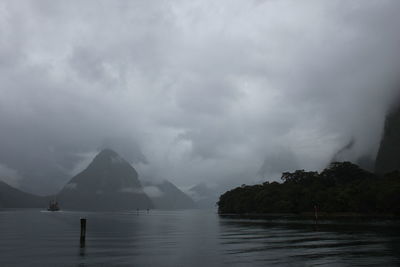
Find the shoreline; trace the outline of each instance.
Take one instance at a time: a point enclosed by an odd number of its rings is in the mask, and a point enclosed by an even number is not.
[[[312,212],[304,212],[302,213],[239,213],[218,213],[219,216],[224,217],[230,217],[250,219],[304,219],[315,220],[315,214]],[[343,212],[339,212],[329,213],[319,212],[318,215],[318,221],[328,220],[335,219],[354,220],[361,219],[387,219],[400,220],[400,215],[390,214],[367,214],[361,213]]]

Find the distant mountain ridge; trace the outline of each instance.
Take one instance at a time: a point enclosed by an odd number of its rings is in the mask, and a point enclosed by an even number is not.
[[[9,185],[4,182],[0,181],[0,208],[45,208],[49,201],[52,197],[51,196],[47,197],[42,197],[38,196],[28,193],[24,192]]]
[[[198,207],[204,209],[210,209],[215,208],[218,197],[215,191],[209,187],[204,183],[200,183],[192,187],[188,190],[188,192],[195,202]]]
[[[159,192],[153,195],[149,194],[154,204],[156,209],[168,209],[172,210],[179,209],[192,209],[197,207],[195,202],[188,195],[183,192],[173,184],[165,179],[164,181],[156,183],[152,182],[144,182],[145,188],[149,189],[154,188]]]
[[[152,194],[151,190],[146,194],[145,189],[139,179],[138,174],[134,168],[124,159],[111,149],[104,149],[94,158],[87,168],[72,178],[62,189],[59,193],[54,196],[41,197],[26,193],[5,183],[0,181],[0,208],[46,208],[50,200],[57,199],[60,204],[61,209],[74,210],[103,211],[133,210],[140,209],[189,209],[196,208],[196,205],[192,199],[173,184],[165,180],[160,183],[145,182],[147,188],[157,190],[158,194]]]
[[[138,178],[138,175],[135,169],[115,152],[109,149],[104,149],[96,156],[86,169],[72,178],[64,187],[58,195],[61,207],[66,209],[81,210],[117,210],[144,209],[153,208],[154,206],[150,198],[143,192],[143,188]]]

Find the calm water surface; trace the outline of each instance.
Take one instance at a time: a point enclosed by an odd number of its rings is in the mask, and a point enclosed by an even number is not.
[[[324,266],[400,266],[400,234],[398,221],[350,222],[330,221],[320,224],[316,230],[311,221],[299,220],[251,220],[219,217],[214,211],[151,211],[111,213],[57,212],[48,212],[37,210],[16,210],[12,211],[0,211],[0,266],[160,266]],[[87,238],[85,249],[79,246],[80,217],[87,217]]]

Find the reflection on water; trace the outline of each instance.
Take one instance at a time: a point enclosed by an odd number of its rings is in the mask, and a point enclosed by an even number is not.
[[[360,266],[384,264],[391,266],[397,266],[400,262],[400,235],[397,222],[390,221],[369,223],[363,222],[326,222],[319,225],[317,232],[312,221],[284,221],[270,220],[262,221],[229,219],[221,221],[221,233],[222,247],[226,247],[226,252],[236,256],[232,263],[242,262],[244,264],[252,260],[273,265],[314,266],[318,265],[341,266]]]
[[[325,222],[319,225],[316,232],[312,221],[297,220],[254,220],[220,217],[211,211],[184,211],[174,212],[163,211],[112,213],[48,212],[35,210],[0,211],[0,266],[96,266],[102,263],[106,265],[147,266],[219,266],[223,265],[240,266],[303,266],[318,265],[359,266],[384,264],[388,266],[396,266],[400,264],[400,236],[398,222],[392,221],[357,222]],[[80,217],[88,218],[87,227],[86,248],[79,248]]]

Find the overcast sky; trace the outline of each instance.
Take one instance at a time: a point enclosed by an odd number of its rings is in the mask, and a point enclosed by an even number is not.
[[[400,1],[396,0],[316,0],[296,1],[275,0],[123,1],[25,1],[1,0],[0,5],[0,177],[11,184],[32,192],[43,194],[55,192],[75,174],[84,168],[101,148],[108,147],[115,150],[132,163],[143,179],[167,179],[183,188],[202,182],[212,185],[238,185],[276,179],[281,171],[297,169],[321,170],[338,151],[354,139],[354,144],[341,155],[342,159],[355,161],[362,156],[375,157],[386,111],[399,90],[400,40]]]

